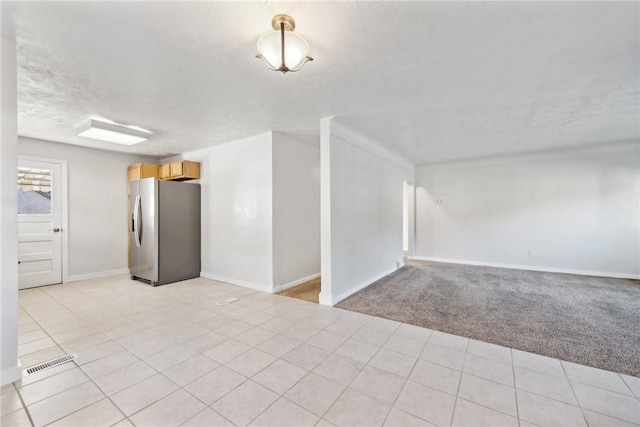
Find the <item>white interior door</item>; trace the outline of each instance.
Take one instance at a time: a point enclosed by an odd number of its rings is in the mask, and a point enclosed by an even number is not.
[[[18,235],[19,289],[62,283],[62,233],[67,230],[62,230],[62,207],[61,164],[30,160],[20,159],[18,169]]]

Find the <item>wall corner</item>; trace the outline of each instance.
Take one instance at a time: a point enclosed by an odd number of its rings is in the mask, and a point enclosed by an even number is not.
[[[17,244],[18,228],[16,188],[17,178],[16,172],[18,163],[17,146],[17,66],[15,41],[1,38],[1,64],[0,79],[1,83],[0,148],[0,194],[2,202],[0,208],[0,311],[1,315],[0,330],[0,369],[2,385],[19,380],[21,375],[20,363],[18,359],[18,255]]]

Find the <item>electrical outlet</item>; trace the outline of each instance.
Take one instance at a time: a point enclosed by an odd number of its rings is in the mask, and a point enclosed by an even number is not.
[[[530,249],[529,250],[529,257],[534,257],[536,256],[535,251],[536,250]]]

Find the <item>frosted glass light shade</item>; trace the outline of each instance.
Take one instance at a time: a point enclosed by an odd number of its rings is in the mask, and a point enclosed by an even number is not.
[[[150,137],[150,133],[140,130],[134,129],[124,126],[111,123],[102,122],[91,118],[80,130],[82,131],[77,135],[79,136],[109,142],[125,145],[133,145],[148,140]]]
[[[289,31],[284,31],[285,61],[282,65],[281,52],[282,52],[281,37],[281,32],[273,32],[263,35],[257,42],[257,51],[270,69],[277,70],[283,66],[290,71],[297,71],[308,61],[309,45],[303,38],[294,33]]]
[[[295,20],[290,16],[283,14],[278,14],[271,20],[272,27],[275,32],[265,34],[258,40],[257,45],[258,54],[255,56],[262,60],[268,68],[274,71],[279,71],[283,73],[299,71],[305,63],[314,60],[308,55],[309,47],[305,39],[293,33],[295,29]]]

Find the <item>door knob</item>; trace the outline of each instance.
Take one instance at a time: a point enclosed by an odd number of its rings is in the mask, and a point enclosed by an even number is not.
[[[56,233],[61,231],[61,229],[57,227],[56,227],[52,229],[49,229],[49,231],[51,231],[56,232]]]

